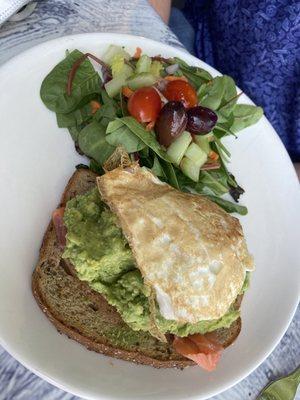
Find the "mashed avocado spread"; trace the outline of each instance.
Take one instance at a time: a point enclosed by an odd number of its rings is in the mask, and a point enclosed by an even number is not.
[[[185,336],[195,333],[205,333],[220,328],[229,327],[239,316],[239,312],[231,309],[219,320],[200,321],[195,324],[180,324],[176,321],[168,320],[162,317],[157,306],[155,316],[151,316],[150,309],[150,303],[151,289],[144,285],[140,271],[136,268],[133,255],[127,241],[117,223],[117,218],[101,200],[97,187],[85,194],[74,198],[67,203],[64,217],[64,221],[67,228],[67,242],[63,257],[69,259],[74,265],[80,280],[87,281],[90,287],[104,295],[106,299],[111,305],[115,306],[125,322],[134,330],[150,331],[154,318],[156,325],[160,332],[165,333],[169,332],[181,336]]]

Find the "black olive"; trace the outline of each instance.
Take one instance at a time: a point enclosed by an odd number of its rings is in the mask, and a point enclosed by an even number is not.
[[[217,122],[218,117],[214,111],[208,108],[200,106],[196,106],[187,110],[188,121],[187,124],[187,130],[193,134],[197,135],[198,134],[205,134],[209,132],[213,129]]]
[[[177,101],[170,101],[164,105],[160,112],[155,125],[155,130],[159,143],[167,148],[185,129],[187,124],[187,116],[186,111],[182,103]]]

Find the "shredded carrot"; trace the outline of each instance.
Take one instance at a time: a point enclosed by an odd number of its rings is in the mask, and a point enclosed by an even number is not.
[[[122,94],[126,97],[128,98],[132,96],[131,95],[135,92],[128,87],[129,86],[125,86],[123,87],[122,88]]]
[[[146,130],[149,131],[153,129],[155,124],[155,121],[153,121],[149,122],[146,126]]]
[[[218,160],[219,156],[216,152],[212,151],[210,151],[209,156],[210,159],[214,161]]]
[[[92,114],[95,114],[97,110],[101,108],[101,104],[98,101],[92,100],[90,103],[91,108],[92,112]]]
[[[184,76],[177,76],[169,75],[163,78],[164,79],[170,81],[180,80],[183,81],[188,82],[188,79]]]
[[[133,56],[134,57],[132,58],[139,59],[142,53],[142,49],[139,47],[137,47],[135,52]]]

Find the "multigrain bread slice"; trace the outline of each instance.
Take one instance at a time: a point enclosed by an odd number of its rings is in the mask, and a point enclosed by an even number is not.
[[[42,243],[39,260],[32,277],[32,288],[34,296],[38,304],[50,321],[54,324],[58,331],[77,341],[91,350],[113,357],[142,364],[150,365],[157,368],[169,368],[173,367],[184,368],[195,363],[176,353],[171,344],[171,336],[170,343],[163,343],[145,332],[135,332],[125,324],[116,309],[108,304],[102,295],[92,290],[87,283],[80,281],[76,276],[76,272],[73,266],[62,258],[63,251],[57,242],[54,225],[50,222]],[[76,195],[84,193],[95,186],[96,174],[86,169],[79,169],[73,175],[69,181],[63,194],[60,206],[65,206],[66,202]],[[227,347],[237,338],[241,328],[241,319],[239,318],[227,329],[220,329],[216,332],[223,347]],[[236,310],[240,307],[241,295],[235,303]]]

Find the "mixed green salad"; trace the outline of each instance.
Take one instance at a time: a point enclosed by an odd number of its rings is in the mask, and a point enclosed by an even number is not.
[[[222,142],[223,138],[230,135],[236,137],[239,131],[257,122],[263,114],[262,108],[251,105],[238,103],[239,96],[233,79],[226,75],[214,77],[207,71],[198,67],[190,66],[179,58],[148,57],[139,47],[132,57],[123,47],[110,45],[101,59],[89,53],[84,54],[78,50],[67,51],[64,59],[53,68],[43,81],[40,92],[41,99],[48,108],[56,113],[57,123],[60,128],[67,128],[75,144],[76,150],[90,159],[89,168],[100,174],[104,173],[103,164],[118,146],[122,146],[140,165],[148,168],[162,180],[181,190],[205,195],[218,204],[228,212],[247,213],[246,207],[237,204],[240,196],[244,191],[238,184],[235,178],[228,170],[227,166],[230,159],[230,152]],[[229,193],[234,201],[228,201],[222,197]],[[93,67],[98,64],[100,69]]]

